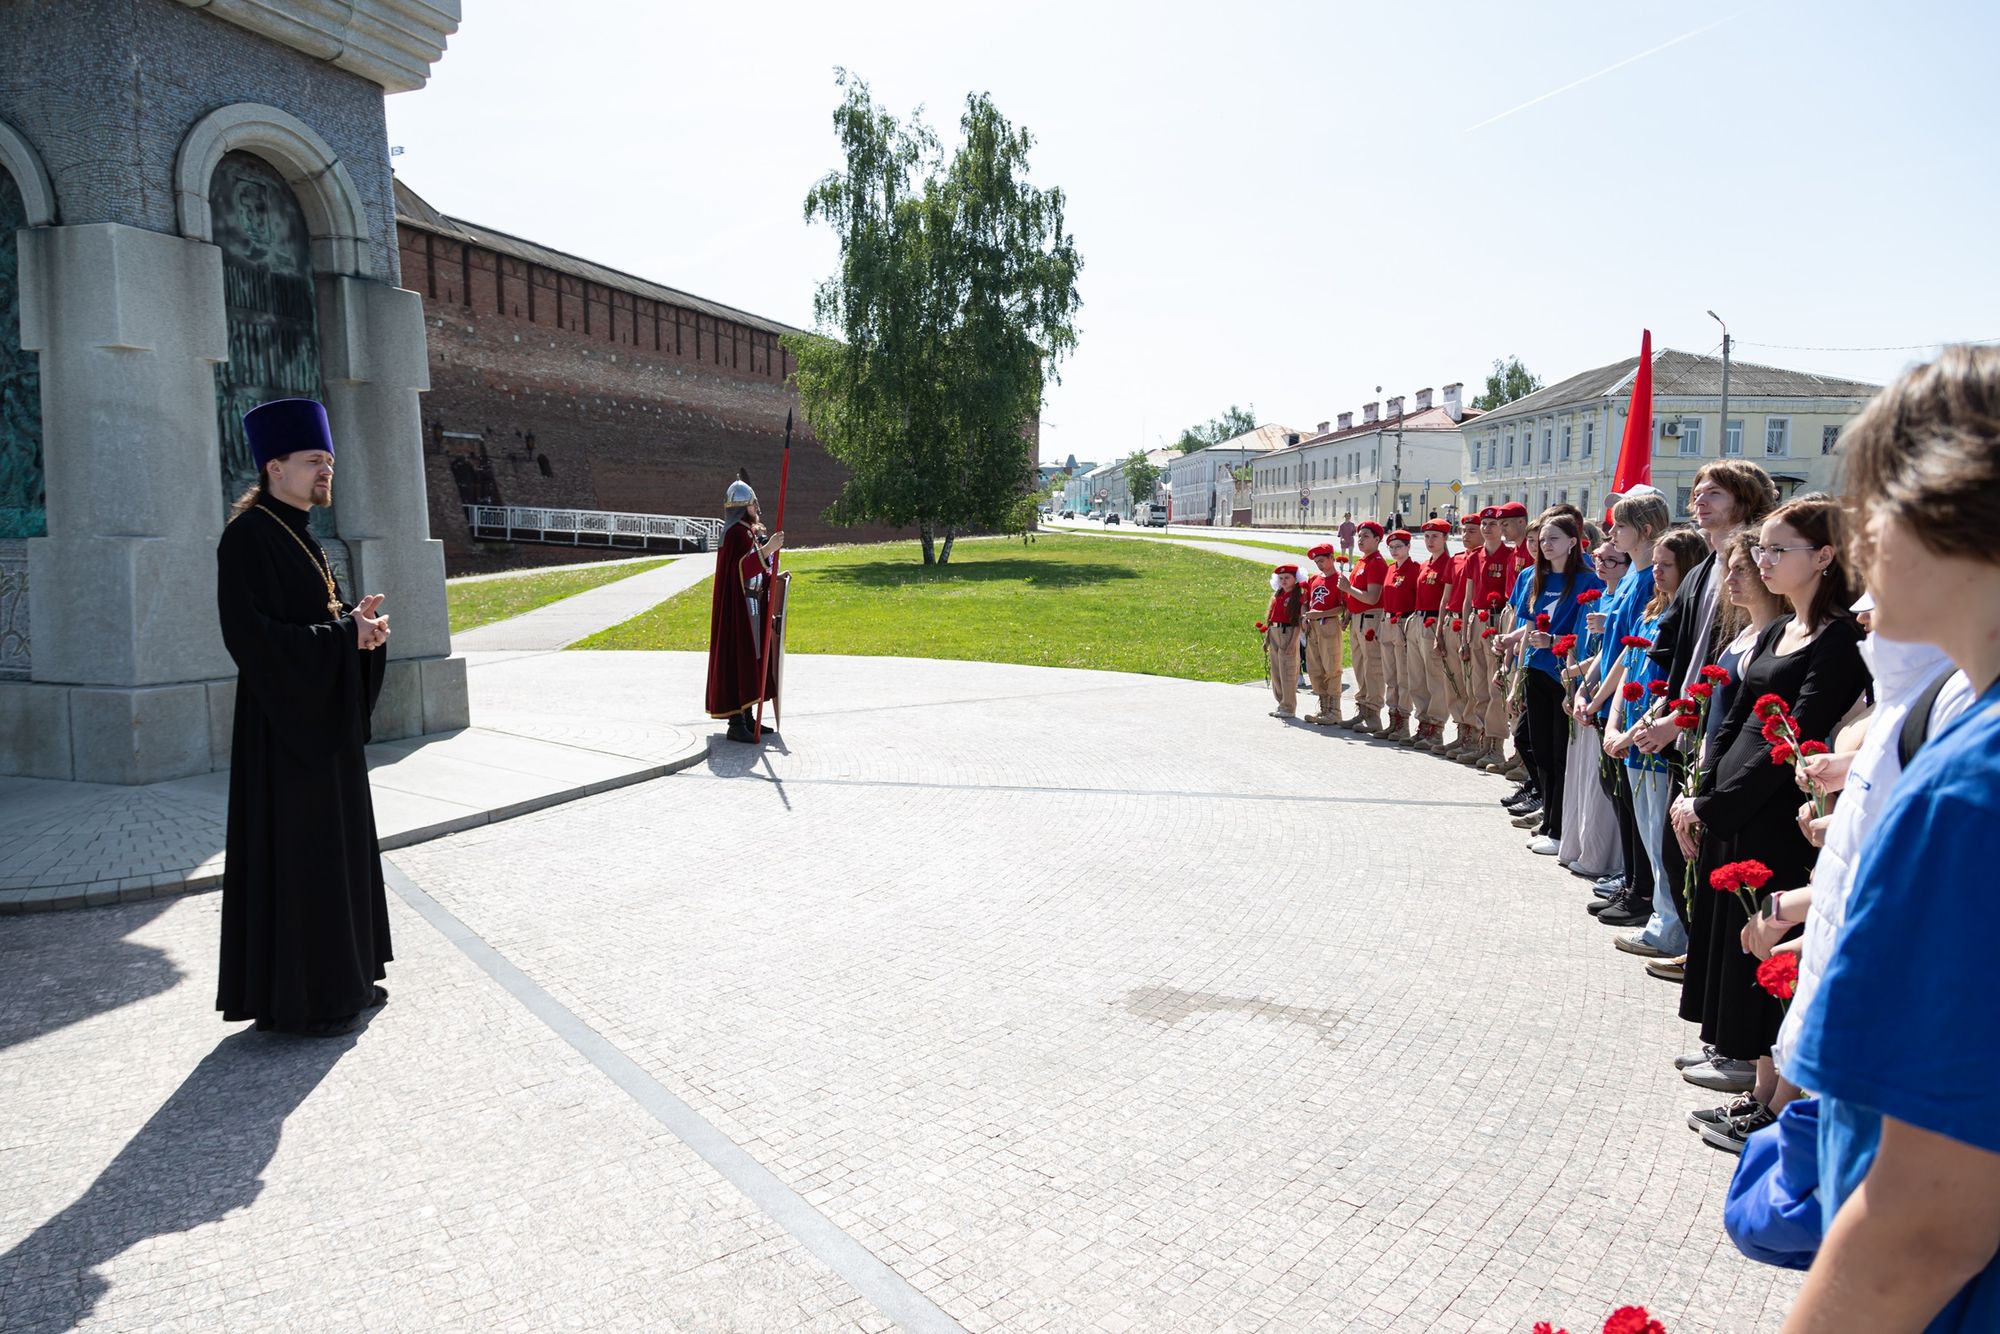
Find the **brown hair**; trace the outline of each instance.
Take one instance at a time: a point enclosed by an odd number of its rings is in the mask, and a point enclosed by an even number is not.
[[[1581,543],[1581,519],[1566,508],[1552,508],[1536,518],[1531,525],[1531,531],[1543,532],[1552,527],[1559,529],[1572,539],[1573,545],[1568,558],[1565,574],[1572,584],[1577,571],[1583,568],[1583,553]],[[1538,540],[1529,603],[1531,610],[1539,600],[1547,574],[1551,572],[1550,563]]]
[[[1825,568],[1808,602],[1805,618],[1809,632],[1816,632],[1835,619],[1850,616],[1849,608],[1859,595],[1843,555],[1841,512],[1839,503],[1831,499],[1796,499],[1780,507],[1767,516],[1765,522],[1782,522],[1794,529],[1815,547],[1832,547],[1832,562]]]
[[[1757,464],[1741,458],[1726,458],[1707,462],[1695,474],[1692,487],[1699,487],[1706,479],[1731,496],[1734,503],[1736,526],[1740,527],[1761,522],[1779,502],[1777,487],[1767,472]]]
[[[1784,608],[1784,600],[1771,592],[1763,582],[1750,548],[1758,544],[1759,536],[1756,530],[1746,529],[1731,536],[1717,555],[1719,571],[1717,578],[1725,578],[1732,564],[1740,557],[1756,577],[1754,595],[1774,602],[1781,613]],[[1718,601],[1716,630],[1712,640],[1718,647],[1732,641],[1752,620],[1750,613],[1722,596]]]
[[[1852,522],[1845,526],[1851,557],[1859,570],[1871,559],[1863,532],[1866,515],[1876,509],[1906,526],[1923,546],[1936,555],[2000,563],[1992,538],[2000,523],[2000,348],[1955,345],[1944,348],[1937,360],[1909,371],[1873,398],[1841,435],[1842,486]]]
[[[1664,497],[1659,495],[1640,494],[1621,498],[1612,508],[1613,524],[1623,524],[1641,532],[1647,539],[1655,541],[1672,527],[1672,511]]]
[[[1692,570],[1709,554],[1707,542],[1697,529],[1676,528],[1663,535],[1656,544],[1655,555],[1660,547],[1664,547],[1672,557],[1680,580],[1684,581]],[[1673,592],[1656,586],[1654,594],[1641,615],[1648,620],[1665,611]]]
[[[227,521],[232,521],[239,517],[261,501],[268,493],[268,475],[260,468],[256,482],[242,493],[232,504]]]

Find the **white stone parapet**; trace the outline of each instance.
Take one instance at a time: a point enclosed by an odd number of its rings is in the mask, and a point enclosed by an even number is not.
[[[448,37],[458,28],[461,17],[459,0],[179,0],[185,4],[374,81],[389,92],[413,91],[426,84],[431,66],[441,57]]]

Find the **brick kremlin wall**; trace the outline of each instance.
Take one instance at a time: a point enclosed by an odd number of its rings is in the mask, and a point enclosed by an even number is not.
[[[773,517],[785,418],[797,398],[784,382],[794,367],[777,339],[788,328],[437,214],[398,182],[398,230],[402,284],[424,297],[432,388],[422,398],[432,535],[444,542],[448,574],[457,574],[606,558],[605,548],[474,543],[462,507],[468,498],[489,503],[720,517],[724,488],[744,468]],[[795,424],[786,529],[793,545],[877,540],[898,535],[879,528],[837,528],[822,518],[846,476],[800,421]]]

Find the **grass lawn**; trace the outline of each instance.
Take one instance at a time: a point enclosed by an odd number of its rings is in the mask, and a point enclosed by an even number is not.
[[[583,569],[558,569],[509,577],[447,584],[450,629],[454,633],[512,617],[565,598],[650,570],[666,563],[664,559],[597,566]]]
[[[925,568],[916,541],[786,554],[782,566],[792,572],[792,618],[786,647],[792,652],[942,658],[1137,672],[1212,681],[1243,682],[1264,676],[1261,640],[1252,627],[1269,605],[1268,571],[1244,561],[1163,542],[1109,542],[1065,535],[1043,535],[1031,546],[1005,538],[960,540],[948,566]],[[706,650],[709,638],[711,584],[705,583],[572,647],[580,649]]]
[[[1296,556],[1301,555],[1309,546],[1316,545],[1318,541],[1301,541],[1295,544],[1241,537],[1232,535],[1249,530],[1237,529],[1218,529],[1211,533],[1195,534],[1182,532],[1164,533],[1141,532],[1130,534],[1160,541],[1215,541],[1256,548],[1261,548]],[[1326,537],[1327,542],[1337,542],[1333,537]]]

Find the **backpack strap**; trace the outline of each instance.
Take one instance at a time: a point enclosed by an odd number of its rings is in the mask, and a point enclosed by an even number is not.
[[[1928,738],[1931,727],[1931,718],[1935,705],[1945,686],[1957,671],[1956,666],[1947,666],[1913,701],[1904,721],[1899,735],[1898,748],[1900,766],[1906,770]]]

